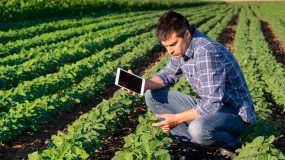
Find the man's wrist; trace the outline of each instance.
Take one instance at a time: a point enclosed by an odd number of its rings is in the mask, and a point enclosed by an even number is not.
[[[182,123],[180,116],[180,114],[178,113],[174,115],[174,119],[178,126],[181,122]]]

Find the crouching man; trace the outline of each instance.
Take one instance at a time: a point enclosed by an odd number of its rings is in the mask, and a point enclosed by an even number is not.
[[[147,90],[145,94],[145,100],[147,105],[151,110],[161,121],[153,124],[154,127],[159,127],[165,132],[169,132],[176,138],[181,141],[203,145],[223,148],[221,151],[226,153],[231,158],[235,155],[234,150],[241,147],[240,136],[244,134],[248,129],[250,125],[256,123],[256,117],[252,100],[244,76],[238,63],[231,52],[217,42],[211,39],[197,29],[191,26],[184,16],[175,12],[169,11],[162,15],[158,21],[156,34],[163,45],[172,56],[164,69],[154,75],[146,81],[145,90]],[[195,97],[173,90],[168,88],[175,84],[181,75],[184,75],[192,89],[197,93]]]

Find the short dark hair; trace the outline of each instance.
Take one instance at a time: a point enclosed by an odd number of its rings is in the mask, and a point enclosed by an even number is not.
[[[175,32],[179,37],[183,37],[183,36],[188,29],[192,35],[192,27],[188,21],[187,18],[180,14],[176,12],[172,11],[168,11],[161,16],[157,24],[157,29],[156,34],[159,39],[165,41],[163,40],[167,40],[171,35],[171,34]]]

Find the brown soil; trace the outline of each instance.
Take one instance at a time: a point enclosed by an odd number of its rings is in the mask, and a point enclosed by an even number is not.
[[[221,156],[218,147],[217,149],[213,149],[205,150],[206,149],[200,150],[193,150],[187,151],[186,147],[180,147],[184,145],[180,142],[181,141],[175,140],[174,144],[173,142],[169,150],[174,160],[182,160],[180,159],[187,160],[230,160],[227,158],[223,158],[225,157]]]
[[[236,26],[239,20],[239,12],[238,15],[235,15],[230,22],[226,27],[223,33],[219,39],[217,40],[222,44],[229,50],[233,53],[234,53],[233,41],[234,41],[236,30]]]
[[[59,131],[66,131],[67,126],[71,124],[83,114],[89,111],[94,107],[100,103],[104,99],[110,99],[113,95],[119,88],[114,85],[110,85],[101,95],[97,95],[93,99],[83,104],[79,104],[75,109],[69,112],[65,112],[59,113],[59,115],[55,117],[50,121],[41,123],[37,132],[31,131],[25,133],[8,143],[1,144],[3,148],[0,153],[0,159],[10,160],[11,159],[15,160],[22,159],[27,159],[27,155],[32,152],[46,149],[48,143],[51,138],[51,136],[55,134]],[[142,67],[134,69],[134,73],[140,75],[145,72],[158,61],[162,58],[165,49],[161,49],[160,51],[152,54],[149,61]]]
[[[260,20],[263,34],[268,44],[270,49],[272,50],[273,54],[275,57],[278,63],[280,63],[284,68],[285,66],[285,44],[282,44],[280,38],[276,36],[273,32],[272,27],[267,21],[263,20],[260,17],[259,18],[253,10],[253,14]]]

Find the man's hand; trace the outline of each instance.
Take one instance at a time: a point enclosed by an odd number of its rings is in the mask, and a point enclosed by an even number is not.
[[[177,114],[156,114],[156,117],[159,118],[163,118],[164,120],[160,122],[154,123],[153,122],[152,126],[157,127],[162,127],[160,128],[164,131],[162,132],[168,132],[178,125],[178,121],[176,115]]]

